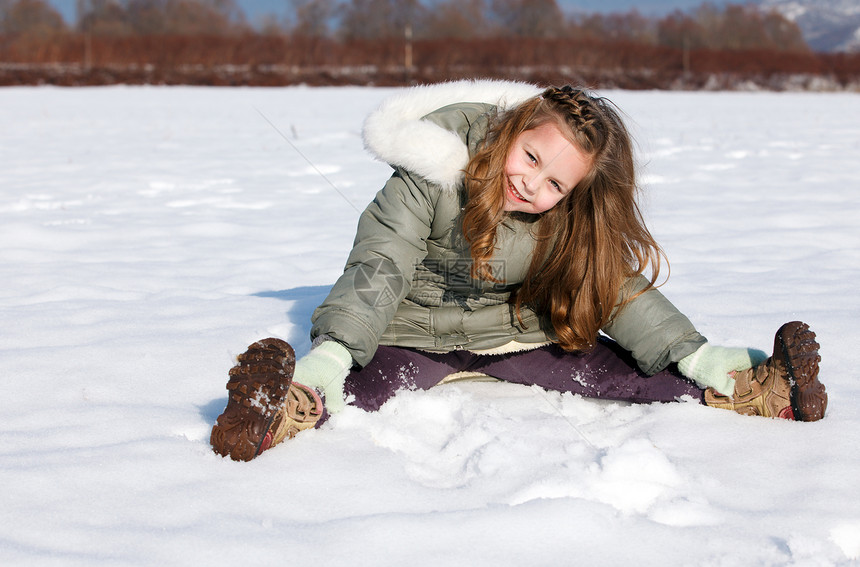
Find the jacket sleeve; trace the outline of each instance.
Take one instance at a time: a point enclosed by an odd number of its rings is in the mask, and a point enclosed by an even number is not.
[[[656,289],[652,288],[631,301],[617,312],[603,331],[625,349],[630,351],[641,370],[647,374],[652,375],[664,369],[671,363],[676,362],[695,351],[707,341],[695,328],[688,318],[684,315],[661,293]],[[639,292],[648,285],[648,281],[643,275],[630,280],[621,293],[629,296]]]
[[[395,168],[395,172],[360,217],[353,247],[342,274],[323,303],[316,309],[312,317],[311,338],[325,334],[343,344],[349,350],[356,364],[364,366],[371,360],[376,351],[381,335],[394,316],[396,309],[409,291],[415,269],[427,254],[426,240],[430,233],[434,207],[430,184],[400,168]]]

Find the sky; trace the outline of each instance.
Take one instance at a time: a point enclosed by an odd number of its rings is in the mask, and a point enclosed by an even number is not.
[[[685,10],[702,4],[705,0],[557,0],[562,9],[569,12],[576,11],[599,12],[625,12],[635,8],[645,14],[661,14],[670,12],[676,9]],[[245,11],[249,21],[253,22],[264,15],[284,11],[289,4],[289,0],[238,0],[239,4]],[[75,20],[75,0],[49,0],[63,15],[69,23]],[[714,2],[719,4],[724,2]]]

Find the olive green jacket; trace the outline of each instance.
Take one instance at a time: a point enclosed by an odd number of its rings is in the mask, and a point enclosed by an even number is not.
[[[395,172],[360,217],[356,237],[344,271],[325,300],[313,313],[312,338],[325,334],[347,346],[357,364],[364,365],[371,360],[379,344],[412,347],[432,351],[466,349],[483,353],[533,348],[552,340],[553,334],[533,311],[523,307],[520,323],[509,300],[513,291],[521,284],[528,269],[535,243],[533,222],[509,218],[498,232],[491,266],[499,283],[470,278],[471,258],[461,228],[466,197],[461,170],[486,134],[491,115],[535,94],[535,86],[501,82],[463,82],[412,89],[388,101],[365,122],[365,142],[370,151],[393,166]],[[602,330],[632,354],[643,371],[651,375],[696,350],[705,340],[687,319],[658,290],[649,290],[631,302]],[[648,282],[642,277],[630,281],[624,293],[639,291]]]

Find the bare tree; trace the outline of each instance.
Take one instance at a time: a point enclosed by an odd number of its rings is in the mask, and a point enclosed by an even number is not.
[[[695,11],[695,20],[702,32],[702,44],[707,48],[736,50],[747,49],[789,50],[804,51],[808,49],[797,26],[775,11],[765,13],[755,5],[728,4],[719,9],[711,4],[704,4]]]
[[[708,40],[705,36],[705,32],[701,25],[691,17],[676,9],[657,23],[657,40],[660,45],[680,49],[689,49],[705,47]]]
[[[77,0],[79,30],[96,35],[121,35],[125,34],[154,35],[168,34],[183,35],[221,35],[244,29],[244,15],[238,12],[235,3],[230,0],[207,1],[201,0],[126,0],[122,3],[118,0]]]
[[[13,3],[13,0],[0,0],[0,33],[4,33],[3,31],[5,28],[7,17]]]
[[[245,16],[244,12],[238,4],[236,0],[202,0],[203,4],[211,8],[220,14],[232,24],[237,25],[241,25],[245,24]]]
[[[775,47],[788,51],[798,51],[807,52],[811,50],[803,37],[802,32],[797,24],[789,20],[775,10],[766,13],[763,18],[763,28]]]
[[[212,2],[203,2],[196,0],[167,0],[165,8],[165,18],[167,25],[166,32],[177,35],[223,35],[231,33],[233,26],[230,15],[232,11],[228,8],[220,8]]]
[[[382,39],[398,37],[402,37],[407,24],[421,32],[419,24],[424,22],[425,9],[418,0],[352,0],[342,6],[342,16],[339,28],[340,34],[347,39]]]
[[[257,19],[256,25],[262,35],[267,36],[276,36],[283,35],[292,24],[289,18],[285,20],[273,13],[268,13]]]
[[[44,0],[20,0],[13,2],[6,0],[0,6],[0,31],[5,35],[20,35],[43,36],[54,34],[66,30],[66,26],[61,15]]]
[[[763,47],[766,39],[761,32],[761,22],[757,9],[738,5],[727,5],[716,27],[716,36],[714,40],[714,47],[721,47],[733,50]]]
[[[330,33],[330,22],[337,11],[334,0],[290,0],[293,15],[290,30],[294,35],[306,37],[327,37]]]
[[[492,0],[491,10],[495,18],[500,24],[502,32],[520,37],[547,38],[559,37],[563,35],[565,30],[565,17],[555,0]]]
[[[168,26],[166,12],[166,0],[128,0],[126,7],[127,18],[135,32],[144,35],[165,34]]]
[[[604,28],[610,38],[647,44],[656,44],[656,23],[651,19],[645,17],[635,9],[629,12],[617,14],[607,14],[604,19],[605,23]]]
[[[430,38],[451,38],[466,39],[490,35],[490,27],[486,16],[487,6],[484,0],[445,0],[435,4],[432,10],[428,12],[424,28],[424,36]]]
[[[95,35],[127,35],[132,31],[128,23],[125,8],[118,0],[77,0],[78,20],[77,25],[80,30]]]
[[[692,22],[692,26],[688,24],[686,28],[695,30],[696,34],[687,38],[691,48],[718,48],[725,43],[722,36],[724,24],[724,12],[720,8],[709,2],[702,4],[693,11]]]

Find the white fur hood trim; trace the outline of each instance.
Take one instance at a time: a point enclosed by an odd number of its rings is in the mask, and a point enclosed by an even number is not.
[[[459,102],[473,102],[494,104],[504,109],[511,108],[543,91],[537,86],[520,82],[485,80],[464,80],[409,88],[388,98],[365,119],[363,130],[364,146],[375,158],[395,166],[400,166],[448,189],[457,185],[462,178],[462,171],[469,161],[468,148],[459,135],[430,122],[421,120],[422,117],[444,106]]]

